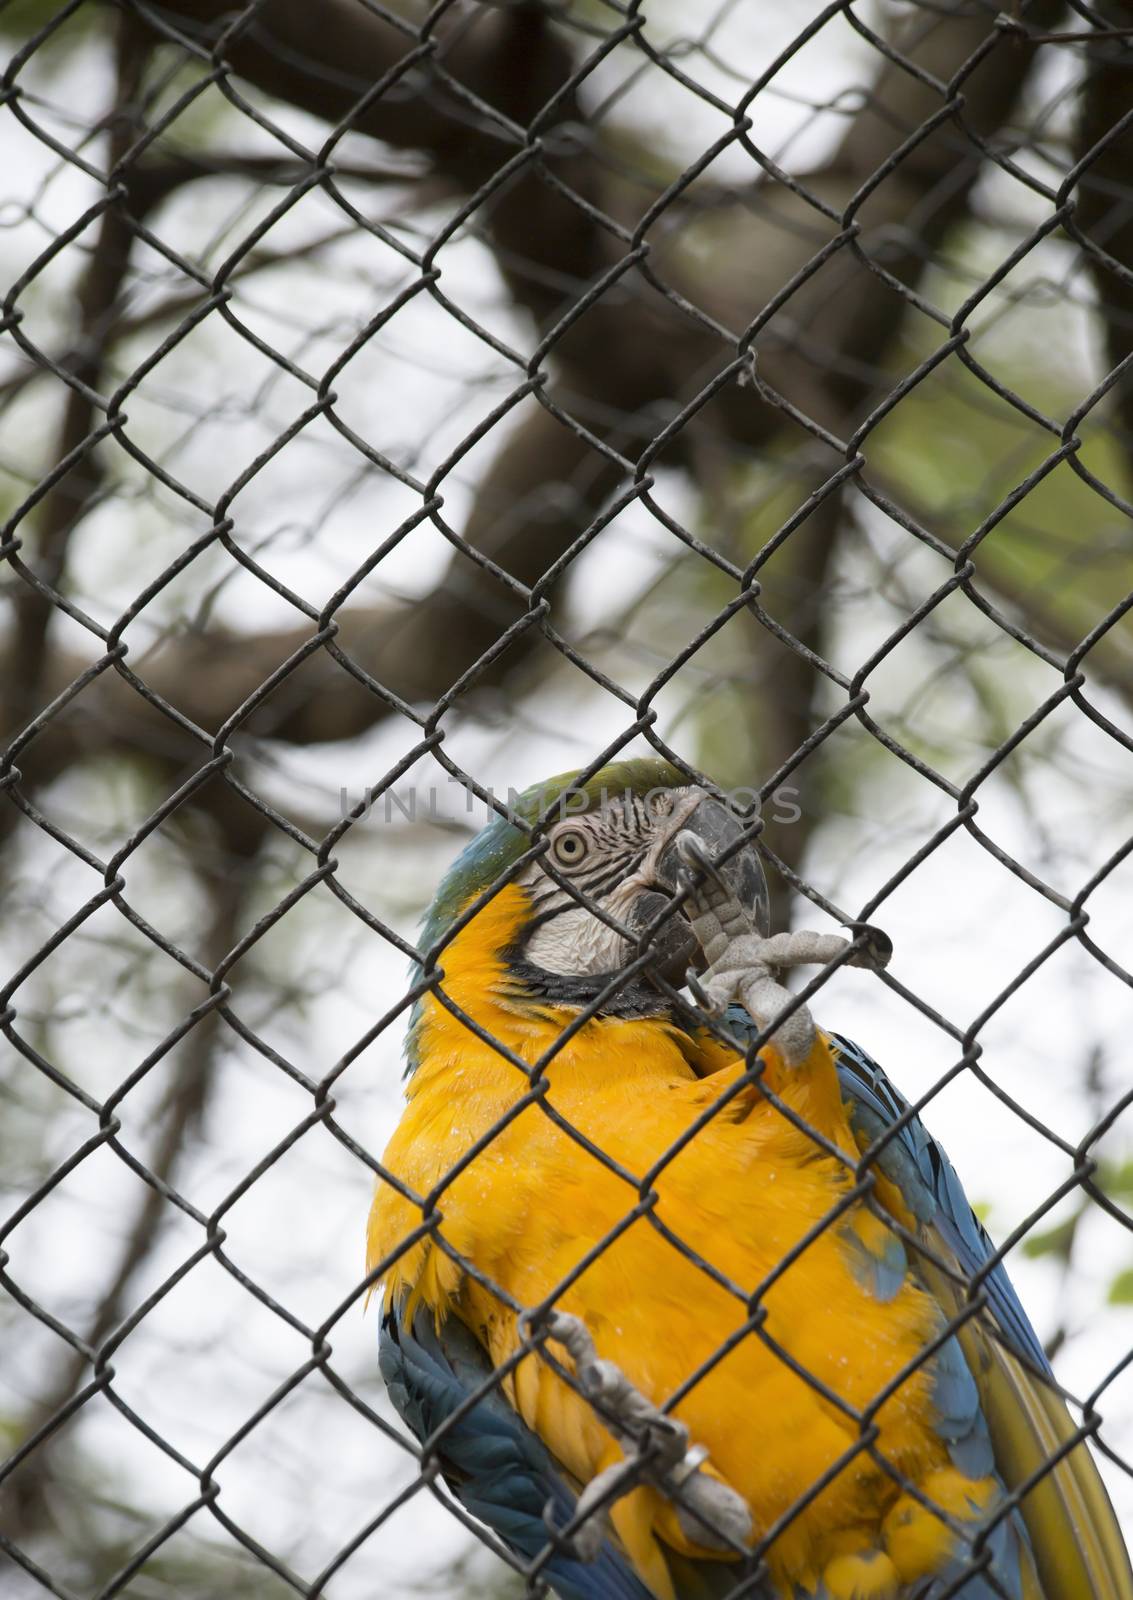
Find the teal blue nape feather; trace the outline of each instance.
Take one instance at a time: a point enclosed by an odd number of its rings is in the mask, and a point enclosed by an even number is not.
[[[443,877],[422,922],[420,946],[425,951],[443,937],[461,909],[473,895],[486,892],[534,843],[530,830],[546,812],[551,822],[567,815],[582,815],[625,794],[640,796],[682,786],[689,781],[677,768],[663,759],[642,757],[604,765],[592,777],[579,780],[583,769],[565,772],[533,785],[502,803],[505,814],[494,816],[462,850]]]
[[[437,949],[463,910],[477,895],[486,894],[534,844],[532,830],[542,816],[551,822],[565,815],[580,815],[625,795],[644,796],[684,785],[689,781],[680,770],[662,758],[640,757],[603,765],[589,778],[580,777],[585,769],[567,771],[528,787],[520,793],[509,792],[502,814],[496,814],[460,852],[445,873],[422,919],[418,947],[424,954]],[[405,1045],[406,1071],[411,1074],[415,1066],[417,1030],[421,1009],[419,1001],[413,1008]],[[416,983],[422,974],[418,963],[412,962],[409,981]]]

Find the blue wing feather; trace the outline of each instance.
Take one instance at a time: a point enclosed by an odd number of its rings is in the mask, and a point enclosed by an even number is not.
[[[852,1041],[831,1033],[839,1082],[854,1131],[866,1147],[884,1139],[876,1158],[877,1168],[899,1189],[907,1206],[922,1224],[933,1227],[942,1243],[954,1253],[958,1266],[969,1279],[986,1269],[996,1250],[972,1209],[950,1160],[916,1115],[911,1117],[895,1135],[892,1127],[909,1111],[909,1105],[877,1063]],[[1053,1377],[1045,1352],[1019,1300],[1002,1262],[998,1262],[981,1281],[988,1297],[988,1308],[1005,1337],[1034,1370]],[[724,1018],[729,1029],[740,1039],[755,1037],[751,1018],[741,1006],[729,1006]]]
[[[960,1181],[947,1156],[916,1116],[884,1144],[877,1157],[878,1168],[895,1184],[918,1220],[933,1226],[942,1241],[953,1251],[960,1269],[972,1279],[995,1255],[993,1244],[969,1205]],[[855,1129],[869,1145],[886,1133],[910,1108],[879,1066],[855,1044],[838,1035],[832,1035],[840,1085]],[[981,1280],[988,1297],[988,1309],[1015,1349],[1034,1369],[1053,1377],[1046,1354],[1018,1298],[1002,1261]]]
[[[549,1452],[495,1388],[480,1398],[451,1424],[436,1445],[451,1490],[471,1514],[491,1527],[517,1555],[528,1562],[546,1548],[551,1536],[543,1514],[548,1510],[556,1526],[564,1526],[575,1512],[575,1496]],[[383,1315],[378,1362],[395,1408],[413,1434],[424,1443],[453,1417],[490,1375],[492,1366],[468,1330],[451,1318],[436,1332],[430,1312],[419,1311],[410,1329],[401,1317],[401,1307],[392,1307]],[[608,1540],[594,1562],[583,1562],[557,1550],[542,1572],[562,1600],[652,1600],[625,1558]]]
[[[561,1528],[573,1517],[577,1497],[552,1455],[495,1388],[476,1401],[447,1429],[436,1445],[447,1483],[468,1511],[491,1528],[522,1560],[531,1561],[551,1539],[545,1515]],[[424,1443],[481,1388],[494,1370],[483,1349],[461,1323],[450,1318],[436,1331],[430,1312],[419,1310],[410,1329],[399,1306],[385,1311],[380,1332],[379,1364],[395,1409],[417,1439]],[[607,1539],[595,1561],[584,1563],[556,1550],[541,1573],[560,1600],[654,1600],[618,1546]],[[700,1562],[666,1551],[674,1587],[681,1600],[724,1600],[736,1590],[737,1573],[729,1564]],[[765,1586],[744,1589],[747,1600],[770,1600]]]
[[[951,1255],[955,1268],[972,1282],[978,1277],[988,1303],[979,1323],[994,1322],[1001,1342],[988,1341],[974,1322],[959,1334],[956,1354],[978,1381],[980,1408],[977,1426],[950,1446],[955,1461],[965,1470],[964,1451],[978,1459],[992,1442],[998,1473],[1013,1491],[1031,1483],[1019,1509],[993,1530],[999,1545],[986,1578],[1035,1567],[1037,1590],[1052,1600],[1069,1600],[1089,1594],[1100,1600],[1133,1600],[1133,1577],[1122,1535],[1101,1479],[1084,1443],[1070,1450],[1076,1434],[1045,1353],[989,1237],[971,1209],[954,1168],[916,1116],[894,1133],[893,1129],[910,1108],[876,1064],[853,1043],[833,1035],[841,1090],[859,1143],[867,1148],[879,1141],[876,1166],[896,1185],[936,1249]],[[954,1366],[947,1346],[938,1355],[937,1374]],[[981,1596],[980,1580],[970,1579],[961,1592]],[[941,1574],[924,1598],[933,1600]],[[963,1377],[957,1392],[965,1409]]]

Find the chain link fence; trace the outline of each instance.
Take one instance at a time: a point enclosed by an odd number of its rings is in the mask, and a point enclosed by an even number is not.
[[[221,0],[5,5],[0,248],[3,892],[2,1535],[6,1593],[22,1596],[542,1594],[547,1554],[525,1563],[471,1518],[395,1414],[377,1374],[377,1311],[364,1318],[363,1224],[382,1148],[398,1119],[414,928],[447,862],[509,795],[549,773],[651,749],[742,800],[770,867],[774,923],[871,920],[894,937],[894,964],[876,979],[824,971],[815,1016],[868,1046],[943,1141],[1007,1260],[1122,1518],[1133,1518],[1133,1172],[1127,1072],[1133,403],[1133,30],[1120,4],[943,0],[721,5]],[[754,1593],[766,1547],[757,1542],[728,1593]]]

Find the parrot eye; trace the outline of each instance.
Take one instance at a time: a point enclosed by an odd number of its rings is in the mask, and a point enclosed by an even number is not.
[[[589,843],[586,834],[578,827],[561,830],[555,837],[551,846],[551,854],[556,864],[566,868],[572,868],[578,865],[587,854]]]

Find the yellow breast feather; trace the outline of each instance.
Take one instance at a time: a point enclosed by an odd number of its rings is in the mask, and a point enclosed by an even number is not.
[[[952,1485],[946,1448],[932,1427],[931,1376],[917,1361],[942,1325],[939,1308],[910,1275],[883,1301],[855,1273],[847,1226],[867,1252],[881,1223],[856,1199],[834,1226],[821,1226],[852,1189],[856,1151],[838,1089],[833,1059],[821,1034],[804,1066],[787,1073],[772,1048],[763,1053],[766,1085],[848,1158],[826,1153],[750,1083],[670,1159],[664,1154],[746,1069],[735,1058],[704,1080],[695,1069],[724,1059],[656,1019],[594,1018],[548,1062],[546,1100],[565,1127],[537,1101],[515,1110],[531,1086],[524,1073],[429,996],[424,1000],[409,1107],[384,1156],[385,1167],[420,1196],[428,1194],[491,1127],[501,1129],[438,1195],[435,1234],[396,1253],[422,1221],[420,1207],[380,1181],[368,1225],[369,1268],[387,1259],[386,1289],[463,1320],[498,1364],[519,1347],[514,1304],[530,1308],[551,1295],[598,1243],[609,1240],[555,1303],[585,1321],[600,1352],[659,1404],[700,1374],[674,1408],[717,1471],[749,1501],[758,1537],[849,1452],[846,1464],[775,1540],[768,1560],[784,1589],[866,1571],[899,1576],[882,1547],[882,1525],[900,1496],[897,1484],[869,1451],[854,1451],[862,1432],[856,1419],[892,1383],[895,1390],[876,1413],[876,1452],[915,1483],[932,1479],[962,1517],[966,1479]],[[507,945],[507,922],[523,916],[522,890],[507,889],[444,951],[445,992],[522,1061],[535,1063],[571,1018],[517,1005],[495,951]],[[510,1400],[577,1482],[586,1482],[619,1453],[588,1404],[535,1355],[523,1357],[504,1387]],[[656,1540],[690,1551],[667,1502],[644,1488],[614,1506],[614,1523],[643,1579],[662,1600],[671,1593]],[[503,1292],[498,1296],[461,1269],[467,1260]],[[707,1272],[666,1236],[668,1232],[712,1266]],[[582,1141],[607,1154],[622,1172],[597,1158]],[[908,1538],[912,1561],[924,1552]]]

